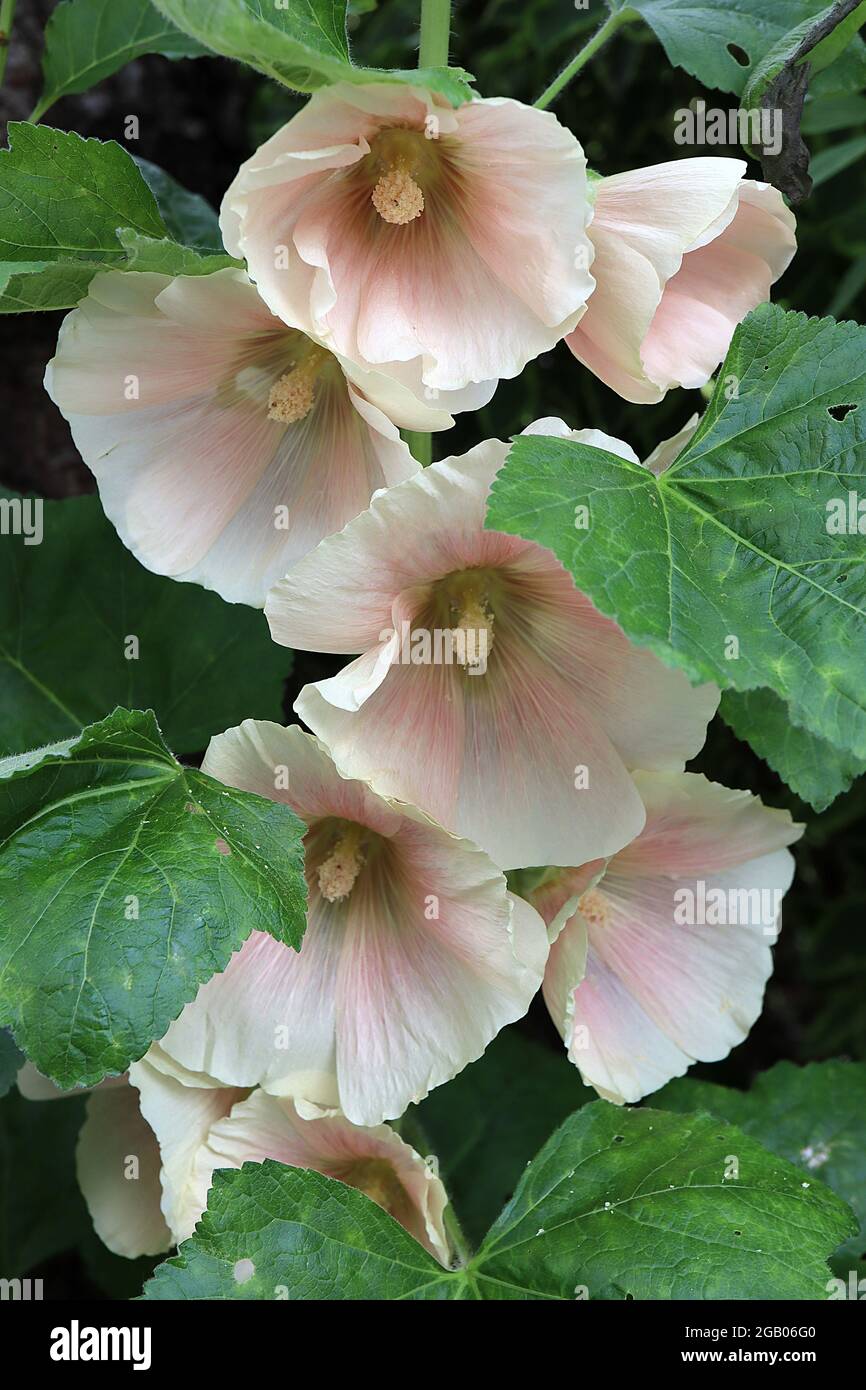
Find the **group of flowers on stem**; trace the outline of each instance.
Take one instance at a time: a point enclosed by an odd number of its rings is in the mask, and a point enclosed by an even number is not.
[[[788,815],[682,769],[701,748],[719,691],[690,685],[602,616],[547,549],[484,528],[488,491],[509,447],[496,439],[422,468],[399,433],[441,431],[562,339],[579,362],[630,402],[657,403],[672,386],[703,386],[722,360],[737,322],[767,296],[795,252],[794,219],[775,188],[746,180],[739,159],[689,158],[603,178],[588,171],[580,143],[553,115],[505,98],[474,99],[456,108],[418,86],[384,83],[325,87],[243,165],[222,202],[225,247],[247,266],[198,275],[103,272],[65,322],[46,379],[123,541],[147,568],[265,610],[273,640],[296,649],[354,656],[337,675],[304,687],[294,707],[310,731],[251,720],[212,739],[203,769],[223,783],[287,803],[304,822],[309,914],[300,952],[256,932],[129,1072],[92,1092],[79,1148],[79,1177],[100,1236],[122,1254],[157,1253],[190,1234],[204,1206],[213,1169],[267,1157],[325,1172],[369,1193],[446,1265],[454,1258],[442,1185],[433,1169],[387,1124],[478,1057],[501,1028],[523,1016],[539,988],[582,1079],[614,1103],[635,1102],[699,1060],[718,1060],[745,1036],[760,1011],[778,920],[676,921],[675,891],[698,881],[723,892],[786,891],[798,829]],[[472,634],[452,661],[402,661],[405,632]],[[526,429],[592,444],[638,462],[627,443],[546,418]],[[695,423],[645,461],[661,472]],[[44,1096],[47,1084],[27,1067],[21,1089]],[[138,1182],[124,1181],[124,1155],[140,1155]]]

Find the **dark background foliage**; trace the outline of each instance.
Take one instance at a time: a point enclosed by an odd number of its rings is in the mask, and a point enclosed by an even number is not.
[[[695,768],[728,785],[759,791],[770,804],[787,806],[809,827],[797,850],[798,876],[785,904],[784,927],[762,1017],[747,1040],[725,1061],[693,1072],[739,1088],[782,1058],[798,1062],[834,1056],[866,1058],[866,1019],[862,1006],[866,966],[866,778],[818,817],[717,719]],[[123,143],[124,118],[138,115],[141,139],[126,145],[217,205],[239,162],[298,108],[303,100],[220,58],[178,61],[154,57],[139,59],[86,94],[63,99],[47,117],[56,126]],[[697,98],[727,109],[735,98],[705,91],[684,71],[670,67],[649,30],[636,25],[619,33],[557,101],[556,113],[582,140],[591,165],[605,174],[695,153],[674,144],[675,112]],[[457,453],[489,435],[507,438],[539,415],[560,415],[573,427],[597,427],[627,439],[642,457],[704,404],[699,392],[673,392],[655,408],[630,406],[600,384],[561,346],[529,366],[518,380],[504,383],[479,417],[463,417],[449,435],[433,437],[435,454]],[[3,370],[0,374],[0,484],[55,499],[93,490],[93,482],[72,444],[67,426],[41,387],[62,314],[0,317]],[[599,21],[600,0],[581,10],[569,0],[456,0],[451,59],[475,73],[479,91],[533,101]],[[821,184],[798,212],[800,252],[775,293],[784,307],[866,321],[866,160]],[[50,1237],[35,1246],[36,1273],[49,1272],[52,1297],[96,1296],[102,1286],[122,1298],[137,1291],[146,1262],[127,1263],[106,1254],[89,1230],[81,1199],[70,1179],[76,1118],[42,1144],[47,1180],[64,1197]],[[351,19],[355,60],[371,65],[409,67],[417,61],[417,0],[359,0]],[[31,0],[18,11],[0,108],[1,120],[27,118],[39,95],[42,34],[53,0]],[[325,659],[300,655],[285,695],[286,716],[301,684],[336,668]],[[19,1128],[44,1123],[10,1096],[5,1136],[0,1132],[0,1188],[5,1149]],[[561,1046],[540,1002],[520,1027],[553,1050]],[[812,150],[833,145],[833,133],[811,137]],[[742,157],[738,147],[701,152]],[[56,1253],[75,1243],[78,1255]]]

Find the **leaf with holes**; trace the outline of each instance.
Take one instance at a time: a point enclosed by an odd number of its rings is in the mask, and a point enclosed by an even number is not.
[[[360,68],[351,63],[346,34],[347,0],[293,0],[290,5],[275,6],[271,0],[153,0],[158,10],[184,31],[217,53],[246,63],[279,82],[300,91],[312,91],[325,84],[343,81],[357,83],[404,82],[438,91],[454,106],[471,98],[471,75],[458,68],[431,68],[403,71]]]
[[[672,1081],[653,1097],[653,1103],[674,1111],[704,1110],[735,1125],[770,1150],[828,1186],[851,1205],[859,1219],[859,1231],[842,1245],[837,1258],[858,1259],[866,1255],[866,1063],[832,1060],[799,1067],[785,1060],[757,1077],[748,1093],[689,1078]]]
[[[751,72],[765,55],[794,28],[820,14],[826,7],[827,0],[738,0],[735,6],[715,0],[610,0],[612,10],[636,12],[653,31],[662,44],[671,63],[685,69],[706,86],[740,94]],[[864,54],[862,42],[856,40],[834,65],[833,90],[856,89],[862,75]]]
[[[216,1173],[206,1214],[176,1257],[161,1265],[143,1293],[146,1299],[521,1300],[623,1299],[824,1298],[831,1250],[857,1228],[846,1203],[818,1182],[804,1186],[801,1172],[769,1153],[739,1131],[707,1116],[679,1116],[651,1110],[621,1110],[600,1100],[583,1107],[552,1136],[525,1171],[514,1195],[465,1267],[447,1271],[366,1196],[334,1180],[270,1162]],[[741,1176],[725,1178],[726,1157],[737,1154]]]
[[[858,760],[866,758],[866,545],[866,328],[810,318],[767,305],[753,312],[737,329],[711,402],[695,435],[666,471],[656,476],[643,467],[574,441],[521,435],[493,486],[486,525],[536,541],[554,551],[583,591],[632,638],[697,681],[706,680],[741,691],[768,688],[787,704],[792,721]],[[589,529],[575,528],[578,505],[589,509]],[[838,775],[833,770],[826,789],[830,797]]]
[[[0,761],[0,1025],[10,1026],[20,1047],[43,1073],[62,1087],[93,1084],[124,1069],[162,1035],[204,981],[224,967],[252,930],[261,930],[298,949],[304,929],[303,825],[286,806],[231,788],[177,762],[166,747],[152,713],[118,710],[73,739]]]

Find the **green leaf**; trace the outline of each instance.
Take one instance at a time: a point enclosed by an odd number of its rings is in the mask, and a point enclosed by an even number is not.
[[[135,162],[155,197],[160,213],[171,238],[185,247],[194,248],[199,251],[225,254],[217,213],[204,198],[186,189],[160,167],[142,158],[136,158]]]
[[[43,59],[43,92],[31,119],[37,120],[61,97],[87,90],[131,61],[146,54],[159,54],[172,58],[197,56],[206,50],[159,14],[148,0],[63,0],[52,13],[45,28],[45,47]]]
[[[8,1030],[0,1028],[0,1098],[6,1095],[14,1083],[18,1071],[23,1064],[24,1059]]]
[[[10,148],[0,152],[0,313],[67,308],[78,304],[95,272],[112,268],[202,274],[238,263],[222,254],[216,217],[205,201],[183,189],[164,172],[142,161],[145,173],[120,145],[46,127],[14,122],[9,124]],[[169,233],[193,239],[196,250],[176,245]]]
[[[675,1080],[653,1096],[653,1101],[666,1109],[685,1112],[701,1109],[734,1124],[766,1148],[825,1183],[852,1206],[859,1220],[859,1232],[844,1243],[838,1255],[856,1260],[866,1254],[866,1064],[835,1060],[798,1067],[784,1060],[756,1078],[748,1094],[693,1079]]]
[[[11,1025],[17,1042],[39,1070],[63,1087],[92,1084],[124,1069],[160,1037],[205,980],[222,969],[252,930],[262,930],[297,949],[304,930],[303,826],[286,806],[227,787],[173,759],[151,713],[118,711],[68,741],[0,761],[0,1024]]]
[[[848,1207],[818,1182],[804,1189],[801,1174],[731,1126],[725,1126],[706,1115],[672,1116],[656,1110],[621,1110],[602,1101],[585,1106],[556,1132],[530,1166],[514,1198],[490,1232],[475,1261],[485,1297],[510,1298],[519,1287],[527,1296],[573,1298],[576,1285],[585,1285],[591,1298],[679,1299],[820,1298],[825,1295],[827,1254],[855,1228]],[[738,1155],[740,1178],[725,1180],[725,1158]]]
[[[719,712],[737,737],[748,743],[797,794],[820,812],[851,786],[854,779],[866,770],[866,764],[835,748],[824,740],[793,724],[783,701],[769,690],[739,692],[730,690],[723,693]]]
[[[300,91],[312,91],[325,84],[342,81],[360,83],[401,81],[435,90],[455,106],[471,98],[471,75],[458,68],[430,68],[404,71],[369,69],[352,65],[346,35],[346,0],[295,0],[277,5],[271,0],[154,0],[156,7],[178,27],[217,53],[246,63],[279,82]]]
[[[84,1114],[84,1098],[75,1096],[61,1101],[30,1102],[15,1090],[0,1100],[0,1270],[4,1278],[21,1277],[42,1263],[85,1240],[91,1223],[75,1177],[75,1149]]]
[[[42,543],[28,545],[26,536],[6,534],[0,547],[0,755],[69,737],[119,703],[154,709],[170,746],[189,754],[205,748],[210,737],[246,717],[280,720],[283,684],[292,656],[271,643],[263,614],[239,605],[226,605],[218,596],[191,584],[180,584],[147,571],[121,543],[95,497],[26,503],[0,488],[0,514],[8,531],[18,515],[33,533],[37,514],[25,508],[42,506]]]
[[[206,1210],[192,1237],[181,1245],[177,1256],[162,1263],[143,1290],[144,1300],[198,1300],[207,1299],[274,1300],[439,1299],[460,1296],[451,1292],[456,1280],[386,1212],[357,1190],[312,1171],[295,1169],[267,1160],[259,1165],[246,1162],[239,1170],[224,1169],[215,1171]],[[237,1262],[251,1260],[255,1271],[239,1282],[234,1273]]]
[[[10,147],[0,152],[0,258],[10,261],[37,262],[82,259],[104,264],[122,260],[124,253],[116,235],[119,227],[131,227],[144,235],[159,238],[167,234],[154,197],[130,155],[117,142],[83,138],[77,134],[13,121],[9,126]]]
[[[819,1181],[803,1186],[802,1174],[735,1129],[705,1115],[682,1117],[649,1110],[620,1110],[605,1102],[593,1102],[567,1120],[526,1169],[515,1194],[466,1268],[445,1271],[368,1197],[331,1179],[269,1162],[216,1173],[206,1215],[175,1257],[161,1265],[143,1293],[147,1299],[200,1299],[571,1300],[577,1297],[611,1299],[824,1298],[828,1253],[856,1227],[850,1209]],[[740,1162],[740,1179],[725,1180],[725,1158],[735,1152]],[[238,1282],[237,1262],[251,1262],[254,1273]]]
[[[849,526],[848,495],[862,485],[866,414],[866,330],[850,323],[818,320],[765,304],[738,327],[709,407],[695,435],[671,466],[657,477],[639,465],[571,441],[531,436],[518,437],[492,489],[487,526],[534,540],[555,552],[582,590],[633,639],[691,677],[742,691],[766,687],[788,704],[792,721],[859,760],[866,758],[866,564],[866,540],[861,534],[828,534],[842,506]],[[576,506],[589,508],[590,527],[576,530]]]
[[[816,188],[862,159],[866,156],[866,136],[859,135],[831,146],[815,155],[811,165],[813,186]]]
[[[203,253],[191,247],[183,246],[168,238],[156,239],[144,237],[130,229],[120,229],[119,238],[127,254],[124,270],[136,272],[152,272],[171,275],[205,275],[224,268],[244,268],[244,263],[224,253]]]
[[[741,94],[751,72],[765,55],[792,30],[825,11],[827,0],[738,0],[735,6],[712,0],[611,0],[612,11],[633,11],[640,15],[660,40],[671,63],[688,71],[705,86]],[[844,54],[838,61],[840,66],[859,67],[861,52]]]
[[[564,1051],[548,1050],[522,1036],[516,1029],[506,1029],[490,1044],[483,1056],[446,1085],[435,1089],[404,1121],[403,1135],[417,1148],[427,1147],[437,1156],[440,1174],[468,1237],[477,1244],[517,1185],[528,1162],[546,1138],[574,1109],[595,1097],[595,1092],[584,1086]],[[420,1129],[417,1135],[412,1127],[417,1120]],[[502,1096],[508,1095],[508,1105],[502,1105]]]
[[[86,295],[88,285],[99,267],[90,262],[34,262],[0,261],[0,313],[11,313],[65,309],[77,303]]]

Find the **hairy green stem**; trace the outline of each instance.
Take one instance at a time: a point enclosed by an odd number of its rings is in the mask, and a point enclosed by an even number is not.
[[[618,12],[609,15],[604,22],[586,44],[556,78],[549,85],[534,104],[537,109],[545,109],[554,101],[561,91],[618,29],[636,17],[634,13]]]
[[[0,0],[0,83],[2,83],[5,73],[12,28],[14,19],[16,0]]]
[[[422,0],[421,13],[419,67],[436,67],[448,65],[451,15],[451,0]]]
[[[451,15],[451,0],[421,0],[419,67],[448,67]],[[425,467],[432,462],[432,436],[427,432],[404,430],[402,435],[415,459]]]

